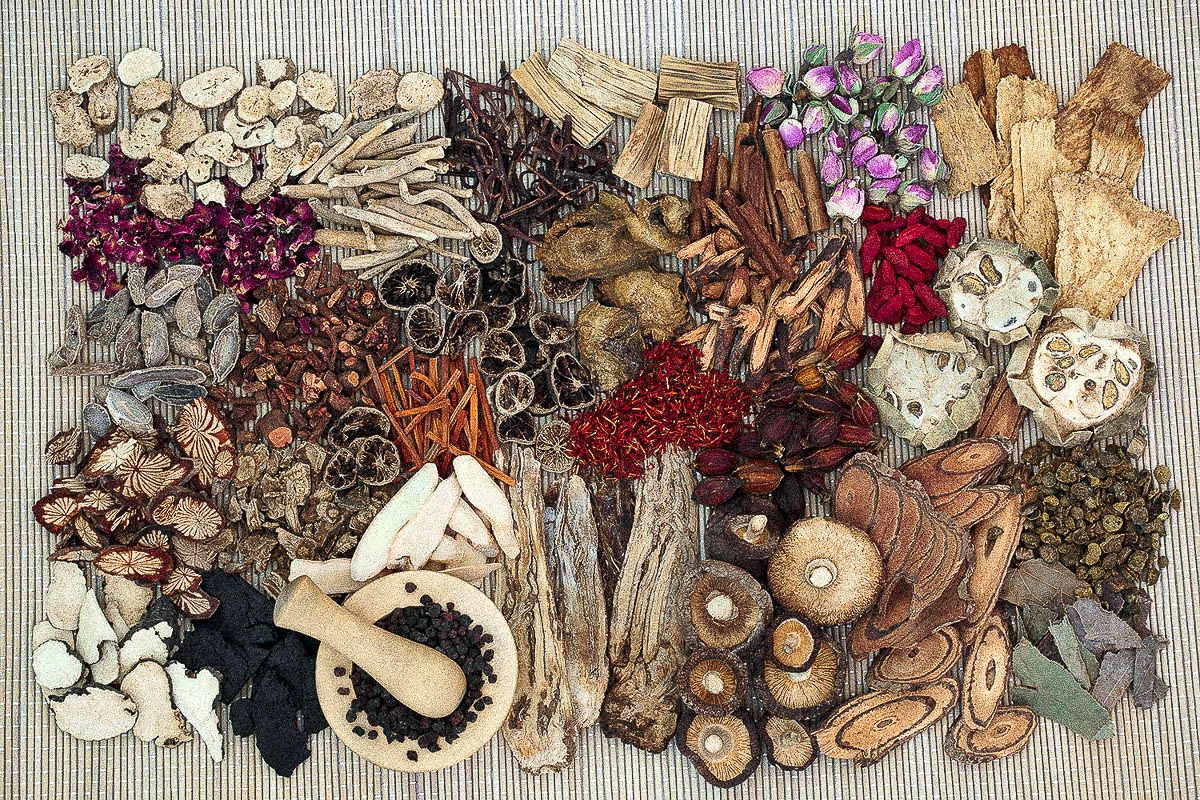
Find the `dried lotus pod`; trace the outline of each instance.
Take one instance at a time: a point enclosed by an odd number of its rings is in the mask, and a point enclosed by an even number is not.
[[[328,443],[335,448],[347,448],[355,440],[371,436],[385,437],[391,434],[392,426],[386,414],[379,409],[369,406],[355,406],[346,410],[329,426],[326,436]]]
[[[526,409],[514,415],[500,419],[497,425],[497,437],[502,442],[515,444],[530,445],[534,443],[536,436],[536,424],[534,416]]]
[[[417,304],[426,303],[433,299],[438,277],[436,270],[429,262],[423,259],[408,259],[392,266],[378,278],[377,285],[380,302],[387,308],[398,311],[405,311]]]
[[[890,330],[866,373],[865,391],[876,401],[881,420],[899,436],[913,445],[932,450],[941,446],[972,425],[979,419],[996,370],[988,363],[976,346],[960,334],[946,331],[927,334],[900,335]]]
[[[452,263],[446,267],[436,282],[434,292],[435,299],[448,310],[462,312],[474,307],[478,304],[480,295],[480,267],[472,263]]]
[[[493,386],[491,392],[491,404],[496,413],[502,417],[512,417],[525,412],[533,401],[535,390],[534,382],[528,375],[514,370],[504,373]]]
[[[696,565],[684,579],[684,591],[688,606],[684,618],[685,628],[688,638],[707,646],[737,651],[742,651],[754,645],[761,637],[771,616],[773,608],[771,597],[752,575],[731,564],[713,560],[705,560]]]
[[[676,743],[680,750],[692,763],[703,779],[720,788],[730,788],[743,782],[756,770],[761,757],[761,744],[757,729],[747,717],[739,714],[720,716],[695,715],[681,721],[676,734]]]
[[[576,459],[569,454],[569,448],[571,425],[563,419],[554,419],[543,425],[534,440],[534,457],[546,471],[554,473],[567,473],[575,466]]]
[[[351,448],[355,459],[355,478],[370,486],[381,486],[393,483],[399,476],[402,464],[398,450],[392,441],[382,436],[370,436],[355,440]]]
[[[998,708],[990,723],[983,729],[974,729],[965,724],[965,720],[961,718],[952,726],[946,736],[944,748],[947,756],[961,762],[971,764],[983,764],[1018,753],[1027,746],[1037,725],[1037,716],[1032,709],[1022,706]]]
[[[827,641],[819,641],[813,661],[806,667],[798,670],[785,669],[767,658],[762,661],[755,675],[755,694],[770,714],[791,719],[816,717],[841,699],[846,665],[846,660],[834,645]]]
[[[1017,345],[1007,368],[1008,383],[1017,401],[1032,412],[1043,435],[1055,446],[1075,446],[1095,438],[1104,439],[1130,431],[1140,423],[1156,380],[1157,372],[1146,335],[1116,320],[1100,319],[1081,309],[1063,309],[1049,321],[1037,336]]]
[[[414,349],[425,355],[433,355],[438,353],[442,348],[446,338],[446,325],[436,310],[428,304],[421,303],[410,307],[405,319],[405,331]]]
[[[558,353],[554,358],[549,371],[549,377],[554,397],[561,408],[573,411],[592,406],[599,398],[586,370],[571,353]]]
[[[948,311],[951,327],[985,344],[1010,344],[1033,335],[1052,311],[1059,297],[1059,287],[1045,261],[1035,252],[1014,243],[991,239],[980,239],[952,250],[945,259],[934,284]]]
[[[745,665],[738,656],[731,651],[718,648],[703,647],[694,651],[680,668],[677,679],[681,697],[685,705],[699,715],[718,716],[735,712],[746,698],[749,681],[749,676]]]

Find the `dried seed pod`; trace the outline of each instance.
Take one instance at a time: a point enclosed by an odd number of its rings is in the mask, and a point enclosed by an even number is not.
[[[739,461],[738,456],[727,450],[716,448],[707,448],[696,452],[694,462],[695,469],[703,476],[715,476],[732,474]]]
[[[754,494],[767,494],[777,488],[784,474],[782,470],[773,462],[759,459],[745,461],[732,471],[735,476],[744,481],[743,487],[744,491]]]
[[[844,659],[830,642],[820,641],[811,664],[803,669],[797,670],[786,669],[769,660],[763,660],[756,674],[755,682],[756,694],[770,713],[787,718],[797,718],[801,716],[817,716],[825,709],[839,700],[844,674]]]
[[[370,486],[381,486],[391,484],[400,476],[402,462],[398,450],[392,441],[382,436],[368,436],[354,441],[351,450],[355,459],[355,476],[364,483]]]
[[[438,302],[450,311],[461,312],[474,307],[478,304],[480,295],[480,269],[478,265],[469,263],[465,264],[453,263],[446,267],[436,281],[434,293]]]
[[[719,716],[735,712],[746,698],[749,679],[747,670],[740,658],[731,651],[718,648],[702,647],[693,652],[680,669],[677,680],[683,702],[695,713],[710,716]]]
[[[950,627],[932,633],[911,647],[883,650],[874,658],[867,676],[867,685],[876,690],[898,691],[934,682],[947,674],[961,661],[962,651],[961,638],[955,628]]]
[[[505,258],[482,267],[481,276],[481,298],[485,303],[493,305],[510,306],[517,304],[527,296],[526,273],[526,265],[520,260],[513,258]]]
[[[1020,706],[998,708],[990,723],[983,729],[974,729],[965,724],[965,719],[961,718],[951,727],[946,737],[944,747],[947,756],[967,764],[983,764],[1018,753],[1027,746],[1037,725],[1037,715],[1029,708]]]
[[[572,411],[586,408],[594,404],[598,399],[596,391],[590,382],[590,377],[586,370],[572,354],[563,352],[555,355],[549,371],[549,377],[554,396],[559,406]]]
[[[817,753],[816,742],[802,722],[767,714],[759,723],[759,731],[765,754],[769,762],[785,770],[792,771],[803,770],[811,764]]]
[[[882,562],[878,546],[862,531],[827,518],[811,518],[798,521],[790,527],[770,560],[768,571],[770,587],[775,598],[784,608],[801,614],[819,625],[838,625],[858,619],[878,598],[883,577]]]
[[[1011,668],[1012,650],[1006,626],[998,613],[993,613],[978,633],[970,649],[964,669],[961,724],[973,730],[983,730],[988,727],[1001,703],[1006,689]]]
[[[510,330],[492,328],[484,338],[480,349],[479,368],[487,378],[496,378],[508,371],[521,369],[525,363],[525,349]]]
[[[344,491],[354,486],[356,481],[357,461],[355,453],[348,449],[340,449],[335,452],[325,465],[322,475],[322,483],[333,491]]]
[[[952,250],[945,259],[933,285],[948,310],[951,327],[985,344],[1010,344],[1033,335],[1052,311],[1059,297],[1059,287],[1045,261],[1035,252],[1014,243],[982,238]]]
[[[707,506],[719,506],[731,501],[746,482],[742,479],[733,475],[707,477],[698,483],[695,490],[695,499],[701,504]]]
[[[516,414],[500,419],[497,425],[497,436],[500,441],[514,444],[531,445],[535,442],[537,428],[535,418],[529,411],[525,410]]]
[[[415,350],[423,354],[430,355],[436,354],[442,349],[446,336],[446,328],[445,323],[431,305],[420,303],[413,306],[408,310],[405,320],[405,331]]]
[[[436,286],[438,282],[438,275],[432,264],[423,259],[407,259],[389,268],[377,280],[379,299],[384,307],[398,311],[405,311],[415,305],[428,302],[433,299]]]
[[[757,730],[748,719],[740,715],[728,715],[715,717],[696,715],[680,724],[675,741],[680,750],[693,764],[703,778],[714,786],[729,788],[740,784],[754,772],[761,757],[761,744]]]
[[[500,376],[491,391],[491,403],[497,414],[503,417],[512,417],[526,411],[532,402],[535,394],[535,388],[533,380],[526,374],[515,371],[509,371]]]
[[[96,402],[89,402],[84,406],[81,416],[84,429],[93,440],[99,440],[110,432],[113,426],[113,421],[106,408]]]
[[[756,643],[763,633],[772,613],[771,597],[750,574],[734,565],[708,559],[699,563],[685,578],[684,589],[688,605],[684,619],[688,637],[707,646],[737,651],[742,651]]]
[[[853,759],[861,766],[872,764],[934,724],[950,711],[958,697],[958,682],[948,677],[924,687],[901,692],[871,692],[856,696],[835,710],[813,734],[823,755],[836,759]]]
[[[529,320],[529,328],[533,336],[540,342],[547,345],[560,345],[569,342],[574,335],[574,329],[569,320],[562,316],[553,312],[541,311],[532,315]]]
[[[807,669],[816,657],[820,644],[809,623],[797,614],[786,614],[775,618],[767,637],[767,657],[780,667],[790,671],[801,671]]]
[[[559,474],[568,472],[574,467],[576,459],[568,453],[571,429],[570,423],[560,419],[553,419],[546,423],[534,438],[534,457],[546,471]]]

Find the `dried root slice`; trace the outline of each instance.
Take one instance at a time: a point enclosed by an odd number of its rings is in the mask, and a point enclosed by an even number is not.
[[[732,651],[709,647],[695,650],[681,668],[678,677],[678,682],[682,699],[689,708],[701,715],[718,716],[732,713],[740,707],[746,696],[749,678],[745,665]]]
[[[947,192],[950,198],[956,197],[973,187],[986,184],[999,174],[1001,166],[993,133],[970,89],[965,83],[960,83],[947,90],[931,115],[947,162],[951,169]]]
[[[962,641],[956,629],[951,627],[937,631],[911,647],[886,650],[879,653],[873,661],[866,681],[873,690],[901,691],[910,687],[929,684],[943,677],[960,661],[962,653]]]
[[[768,636],[768,656],[775,664],[784,669],[795,671],[805,670],[812,664],[819,650],[819,642],[807,621],[795,614],[788,614],[775,619]]]
[[[771,615],[772,605],[770,596],[750,574],[738,567],[719,561],[707,560],[700,563],[685,580],[684,588],[687,593],[689,613],[685,615],[689,635],[706,646],[741,651],[760,638]]]
[[[52,639],[35,646],[32,657],[32,665],[36,683],[45,691],[52,694],[64,691],[77,683],[83,675],[84,664],[74,654],[70,652],[66,643],[57,639]]]
[[[1037,716],[1031,709],[1021,706],[998,708],[989,726],[977,731],[964,724],[965,719],[961,718],[950,728],[945,741],[945,753],[951,758],[969,764],[983,764],[1018,753],[1027,746],[1037,725]]]
[[[818,625],[829,626],[851,622],[862,616],[877,599],[884,578],[879,548],[863,531],[827,518],[809,518],[794,523],[782,539],[768,565],[768,579],[772,594],[784,608],[804,615]]]
[[[97,664],[102,658],[102,645],[107,642],[115,644],[117,640],[116,634],[100,606],[95,593],[89,591],[84,597],[80,610],[78,632],[76,639],[76,651],[85,662],[91,665]]]
[[[138,715],[134,702],[124,694],[108,687],[91,686],[79,692],[72,692],[60,698],[51,698],[49,705],[59,728],[68,735],[81,740],[95,741],[107,739],[122,735],[132,729]]]
[[[81,568],[74,563],[62,561],[51,561],[51,580],[44,597],[47,617],[51,625],[60,630],[67,631],[74,631],[78,629],[81,608],[88,591],[86,579]]]
[[[817,753],[817,746],[811,734],[802,722],[766,714],[759,724],[759,730],[764,752],[769,762],[787,771],[798,771],[807,768],[813,761]]]
[[[219,693],[219,680],[211,670],[205,669],[191,675],[182,663],[170,662],[165,668],[170,679],[172,699],[175,705],[200,737],[214,762],[220,762],[223,757],[223,742],[214,703]]]
[[[192,738],[183,715],[172,704],[169,679],[162,665],[154,661],[142,661],[121,682],[120,689],[131,698],[137,709],[137,719],[133,727],[133,734],[142,741],[152,742],[161,747],[174,747]]]
[[[795,671],[786,670],[769,661],[764,661],[756,677],[757,695],[770,713],[787,718],[815,715],[839,699],[843,675],[842,657],[832,644],[822,641],[812,662],[806,669]]]
[[[975,730],[983,730],[989,726],[1003,698],[1011,669],[1012,651],[1007,629],[999,614],[993,614],[979,632],[970,649],[965,666],[962,690],[962,714],[959,724]]]
[[[962,624],[962,638],[966,641],[974,641],[980,627],[988,617],[994,607],[1024,526],[1023,500],[1020,492],[1012,491],[995,513],[980,521],[971,531],[974,568],[965,583],[965,588],[973,603],[973,607],[968,617]]]
[[[704,779],[715,786],[722,788],[731,788],[746,780],[756,769],[761,757],[761,744],[757,730],[749,720],[737,714],[713,717],[697,715],[680,726],[676,736],[676,743],[680,750],[693,764]]]
[[[814,734],[822,754],[834,759],[852,759],[861,766],[875,763],[892,750],[905,743],[934,724],[948,713],[958,698],[959,686],[955,679],[947,677],[925,687],[902,692],[872,692],[857,696],[837,709]]]

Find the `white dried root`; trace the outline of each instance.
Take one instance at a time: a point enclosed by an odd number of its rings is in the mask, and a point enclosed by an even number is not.
[[[98,134],[106,134],[115,129],[119,107],[117,102],[118,86],[116,79],[110,76],[91,88],[86,94],[86,102],[89,119]]]
[[[320,112],[332,112],[337,105],[337,89],[333,78],[323,71],[313,70],[307,70],[296,79],[298,97]]]
[[[231,135],[234,146],[240,149],[250,149],[264,146],[273,140],[275,126],[272,120],[265,118],[265,115],[256,122],[247,122],[240,118],[236,111],[231,110],[225,114],[222,123],[222,129]]]
[[[174,94],[174,88],[170,82],[160,78],[152,78],[139,83],[131,92],[128,99],[128,107],[131,112],[138,115],[161,109],[172,101]]]
[[[103,641],[100,647],[100,657],[95,664],[90,665],[90,675],[93,683],[100,685],[110,685],[116,682],[120,676],[119,663],[119,653],[116,641]]]
[[[254,166],[252,161],[248,157],[243,159],[239,163],[232,165],[227,165],[226,176],[238,186],[244,188],[250,185],[254,177]],[[239,151],[244,155],[244,151]]]
[[[317,124],[321,127],[330,132],[336,131],[344,124],[345,118],[341,113],[331,111],[320,115],[317,119]]]
[[[480,516],[465,499],[460,499],[455,508],[448,523],[451,530],[464,538],[476,549],[485,556],[492,557],[499,555],[500,551],[486,524]]]
[[[94,55],[81,58],[74,62],[67,70],[69,88],[74,93],[82,95],[94,86],[107,78],[111,73],[112,67],[111,60],[105,55]]]
[[[234,146],[232,136],[224,131],[214,131],[201,136],[192,144],[192,148],[199,155],[206,156],[217,162],[224,164],[234,157]]]
[[[132,729],[134,735],[142,741],[152,742],[161,747],[174,747],[192,739],[185,718],[172,704],[170,680],[162,664],[154,661],[143,661],[125,675],[119,689],[132,700],[137,710],[137,718]]]
[[[91,182],[102,180],[108,172],[109,164],[107,160],[80,154],[72,154],[64,160],[64,172],[66,176],[76,180]]]
[[[406,481],[370,522],[351,558],[351,578],[356,581],[367,581],[374,577],[387,566],[390,548],[398,533],[423,506],[435,490],[439,482],[437,466],[431,463],[425,465]]]
[[[399,530],[391,544],[388,555],[388,565],[393,567],[405,564],[420,570],[430,558],[442,537],[461,494],[458,480],[452,476],[440,482],[425,502],[405,525]]]
[[[348,558],[337,558],[323,561],[296,559],[291,560],[288,581],[292,581],[302,576],[310,578],[323,593],[331,596],[351,593],[366,585],[366,582],[354,580],[351,573],[352,560]]]
[[[241,91],[237,97],[235,108],[238,119],[248,124],[254,124],[266,118],[273,108],[271,102],[272,90],[263,84],[256,84],[247,87]]]
[[[200,153],[193,144],[184,151],[187,168],[187,173],[189,180],[198,185],[211,180],[215,163],[213,157]]]
[[[84,666],[81,660],[69,650],[68,644],[58,639],[52,639],[35,646],[32,657],[32,666],[36,684],[50,695],[63,693],[80,681],[84,672]]]
[[[211,758],[218,763],[223,759],[223,741],[214,704],[219,692],[219,680],[211,670],[203,669],[193,675],[180,662],[170,662],[165,668],[170,680],[172,701],[204,743]]]
[[[233,67],[223,66],[202,72],[184,81],[179,87],[179,92],[184,101],[193,106],[200,109],[216,108],[234,98],[244,85],[244,77],[240,71]]]
[[[64,733],[77,739],[93,741],[113,738],[132,730],[137,718],[137,708],[133,701],[123,693],[108,687],[90,686],[78,692],[71,692],[60,698],[50,698],[49,704],[57,725]]]
[[[473,546],[469,541],[460,536],[445,534],[434,549],[426,566],[430,563],[439,563],[443,569],[453,569],[480,566],[487,562],[487,557]]]
[[[118,616],[127,629],[137,624],[143,617],[153,597],[153,591],[151,587],[121,576],[106,574],[103,592],[106,615],[111,621]]]
[[[152,183],[143,187],[139,200],[154,214],[162,218],[177,220],[183,218],[193,207],[193,199],[179,183]]]
[[[283,80],[293,80],[296,76],[296,66],[292,58],[280,58],[260,59],[257,63],[257,77],[259,82],[272,86]]]
[[[414,111],[422,115],[433,110],[441,100],[444,92],[442,81],[432,74],[425,72],[408,72],[400,78],[396,91],[396,105],[404,111]]]
[[[143,628],[133,631],[121,644],[118,651],[118,679],[123,678],[140,663],[147,661],[153,661],[161,665],[166,665],[169,654],[169,646],[164,637],[157,632],[156,628]]]
[[[460,485],[464,496],[474,509],[482,515],[488,522],[497,544],[508,558],[516,558],[521,551],[514,533],[512,508],[504,492],[482,467],[475,458],[469,455],[460,455],[453,459],[453,471]]]
[[[72,562],[52,561],[50,565],[51,571],[51,580],[45,593],[44,600],[47,618],[51,625],[60,630],[72,632],[78,630],[81,607],[88,592],[86,580],[83,572],[78,565]]]
[[[50,93],[48,97],[48,106],[54,122],[56,143],[79,148],[86,148],[94,142],[96,133],[90,118],[83,106],[83,97],[69,91],[61,90]]]
[[[131,87],[136,87],[148,80],[159,76],[163,69],[163,61],[161,55],[151,48],[143,47],[131,51],[123,56],[117,66],[116,73],[119,80],[124,84]]]
[[[163,146],[173,150],[177,150],[196,141],[207,132],[207,127],[198,109],[181,102],[177,102],[170,116],[170,120],[167,127],[163,133]]]
[[[298,97],[298,87],[294,80],[282,80],[272,88],[269,95],[269,115],[276,119],[285,115],[292,107]]]
[[[101,645],[106,642],[116,643],[117,639],[115,631],[101,608],[95,593],[90,591],[85,594],[80,608],[75,648],[86,664],[93,665],[101,660]]]

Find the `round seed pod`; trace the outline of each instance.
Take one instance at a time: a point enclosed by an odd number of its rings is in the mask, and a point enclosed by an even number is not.
[[[817,753],[816,743],[810,733],[802,722],[767,714],[759,723],[759,730],[764,752],[769,762],[785,770],[798,771],[807,768],[813,761]]]
[[[528,375],[514,370],[502,374],[493,387],[491,393],[491,401],[493,409],[503,417],[511,417],[526,411],[534,399],[535,387],[533,381]]]
[[[577,460],[568,453],[571,425],[563,419],[552,419],[543,426],[536,436],[534,442],[534,456],[544,469],[553,473],[566,473],[572,469]]]
[[[744,650],[760,638],[772,614],[771,597],[749,573],[733,565],[718,561],[707,560],[701,562],[685,577],[684,588],[687,605],[685,616],[685,627],[690,638],[707,646],[738,651]]]
[[[696,715],[681,721],[676,734],[676,743],[681,752],[691,761],[701,776],[712,785],[722,788],[730,788],[744,782],[756,769],[761,757],[761,745],[757,728],[743,715],[730,714],[716,717]]]
[[[878,548],[865,532],[828,518],[809,518],[793,523],[768,563],[768,581],[773,597],[787,610],[799,613],[821,626],[839,625],[857,620],[875,602],[881,589],[883,573],[882,561]]]
[[[462,312],[477,305],[480,292],[480,267],[475,264],[452,264],[445,268],[435,284],[434,295],[439,303],[451,311]]]
[[[683,702],[696,713],[712,716],[718,716],[732,713],[739,708],[745,699],[750,677],[745,665],[733,651],[705,647],[695,650],[680,669],[677,680]]]
[[[787,670],[764,658],[756,676],[755,685],[756,695],[771,714],[787,718],[811,717],[816,716],[839,700],[844,671],[843,659],[836,648],[828,642],[822,640],[818,645],[816,654],[809,666],[802,670]]]
[[[421,303],[411,307],[408,311],[405,320],[405,331],[415,350],[423,354],[430,355],[438,353],[442,348],[446,335],[446,325],[434,308],[427,304]]]
[[[769,659],[782,669],[793,671],[801,671],[809,668],[818,654],[820,642],[815,635],[809,623],[798,614],[785,614],[775,618],[768,633],[766,654]]]
[[[480,352],[479,368],[487,378],[497,378],[507,371],[523,368],[525,361],[525,352],[523,346],[511,331],[499,328],[489,330],[483,341]]]

